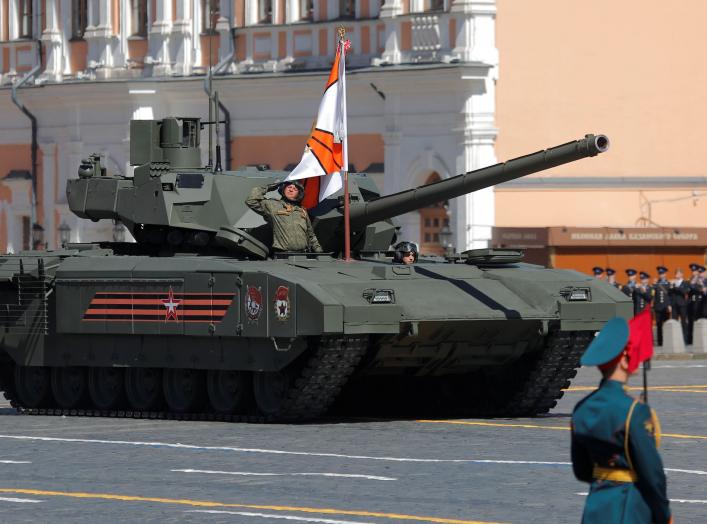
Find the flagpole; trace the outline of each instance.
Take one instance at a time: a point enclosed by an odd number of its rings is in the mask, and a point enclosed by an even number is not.
[[[343,178],[344,192],[344,233],[345,237],[344,244],[344,261],[351,261],[350,250],[350,210],[348,176],[348,170],[344,170]]]
[[[351,261],[350,240],[351,236],[350,225],[350,203],[348,177],[348,169],[347,132],[342,141],[343,155],[343,175],[344,197],[344,261]],[[345,109],[346,105],[345,74],[345,57],[346,53],[345,36],[345,27],[338,27],[340,62],[340,70],[343,74],[339,75],[342,83],[342,91],[344,99],[342,100],[343,108],[343,119],[347,118]]]

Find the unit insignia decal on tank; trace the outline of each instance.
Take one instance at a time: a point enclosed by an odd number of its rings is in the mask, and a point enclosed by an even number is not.
[[[178,321],[178,313],[177,308],[181,305],[182,300],[174,297],[173,290],[170,285],[168,296],[168,298],[161,300],[166,309],[165,318],[165,322],[171,319]]]
[[[87,322],[112,322],[116,323],[157,322],[218,323],[222,321],[234,299],[235,293],[189,293],[175,292],[171,286],[168,291],[96,291],[81,320]]]
[[[246,301],[246,308],[248,319],[254,322],[258,321],[263,308],[262,304],[263,304],[261,289],[260,287],[257,288],[253,286],[247,286]]]
[[[276,316],[279,321],[287,321],[290,316],[289,287],[285,286],[278,286],[275,294],[274,301]]]

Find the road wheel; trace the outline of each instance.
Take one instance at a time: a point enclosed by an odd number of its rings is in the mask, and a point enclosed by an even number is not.
[[[253,377],[253,389],[255,402],[260,412],[266,416],[276,416],[282,412],[286,406],[290,389],[292,382],[292,375],[284,371],[278,371],[274,372],[256,372]]]
[[[246,413],[252,397],[252,380],[250,372],[227,370],[209,370],[207,377],[207,386],[208,396],[211,406],[216,412],[225,414],[232,413]]]
[[[141,411],[152,411],[160,409],[163,405],[162,384],[162,370],[157,368],[128,368],[125,374],[125,391],[128,402],[132,408]]]
[[[86,369],[81,367],[54,367],[51,371],[51,388],[56,402],[61,408],[70,409],[82,407],[86,407],[88,395],[86,375]]]
[[[204,372],[200,370],[188,369],[165,369],[163,377],[163,390],[166,401],[169,407],[173,411],[182,413],[197,412],[203,407],[205,394]]]
[[[49,376],[49,369],[45,367],[16,366],[14,371],[15,389],[16,394],[21,406],[28,408],[35,408],[46,407],[51,404],[51,392]]]
[[[88,378],[88,388],[90,397],[95,407],[101,410],[108,410],[117,409],[123,407],[125,400],[124,371],[123,368],[100,367],[94,367],[89,369]]]

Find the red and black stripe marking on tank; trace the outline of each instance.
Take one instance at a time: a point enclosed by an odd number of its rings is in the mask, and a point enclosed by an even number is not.
[[[157,322],[218,323],[224,318],[235,297],[235,293],[189,293],[175,292],[171,288],[166,292],[100,291],[95,293],[83,316],[82,321],[119,322]]]

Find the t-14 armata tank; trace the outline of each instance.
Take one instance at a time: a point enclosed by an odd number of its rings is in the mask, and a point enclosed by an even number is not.
[[[519,251],[480,249],[421,261],[413,266],[394,265],[388,255],[395,237],[394,216],[486,187],[603,152],[609,147],[605,135],[588,135],[582,139],[422,187],[383,197],[365,173],[349,176],[353,262],[340,259],[343,241],[342,197],[337,194],[310,211],[314,227],[326,254],[290,253],[271,258],[269,225],[243,204],[252,188],[282,180],[287,173],[250,168],[227,172],[200,164],[199,140],[201,121],[193,118],[170,118],[131,122],[131,177],[109,175],[96,154],[83,162],[67,189],[69,208],[81,218],[119,220],[134,236],[136,243],[68,244],[61,250],[24,252],[0,257],[0,387],[13,405],[25,413],[270,421],[301,421],[324,415],[332,405],[366,414],[382,412],[434,415],[536,415],[552,408],[575,373],[580,353],[604,322],[617,315],[629,317],[633,307],[617,289],[579,273],[523,264]]]

